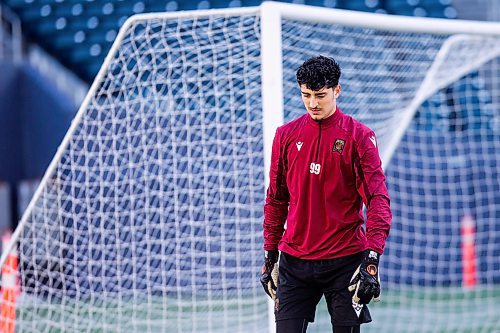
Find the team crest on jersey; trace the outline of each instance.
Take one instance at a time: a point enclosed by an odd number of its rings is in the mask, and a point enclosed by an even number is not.
[[[341,154],[343,154],[342,153],[344,149],[345,144],[345,140],[340,139],[336,139],[334,144],[333,147],[333,152],[337,152]]]

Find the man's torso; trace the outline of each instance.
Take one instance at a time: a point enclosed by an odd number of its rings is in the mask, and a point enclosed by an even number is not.
[[[287,185],[290,195],[290,202],[287,220],[287,229],[280,243],[280,250],[304,259],[324,259],[344,256],[362,251],[366,246],[366,239],[363,227],[362,199],[357,190],[357,164],[359,160],[356,140],[371,131],[350,117],[343,114],[338,109],[332,116],[320,122],[313,121],[307,114],[287,124],[282,127],[282,146]]]

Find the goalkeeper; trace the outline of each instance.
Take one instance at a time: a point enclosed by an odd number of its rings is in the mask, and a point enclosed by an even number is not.
[[[264,210],[264,245],[265,255],[261,278],[264,289],[274,300],[277,333],[306,332],[308,323],[314,321],[317,304],[324,294],[334,333],[360,332],[360,324],[372,321],[367,305],[373,298],[376,302],[380,295],[380,283],[378,270],[379,258],[383,252],[391,221],[390,201],[374,132],[364,125],[345,114],[337,106],[337,99],[341,91],[339,80],[342,71],[333,58],[318,56],[305,61],[297,71],[296,76],[307,113],[277,129],[273,143],[270,171],[270,180]],[[366,231],[363,227],[364,221],[362,210],[363,202],[367,208]]]

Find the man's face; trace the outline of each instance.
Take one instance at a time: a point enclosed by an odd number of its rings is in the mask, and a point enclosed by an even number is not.
[[[307,111],[311,118],[317,121],[328,118],[330,116],[335,112],[336,108],[336,99],[340,93],[341,89],[340,85],[330,88],[323,87],[322,89],[315,91],[307,88],[303,83],[300,87],[302,99]]]

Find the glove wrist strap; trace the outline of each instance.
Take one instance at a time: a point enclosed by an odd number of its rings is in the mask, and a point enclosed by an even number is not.
[[[277,250],[266,250],[264,254],[266,261],[269,261],[275,263],[278,261],[279,253],[279,251]]]

